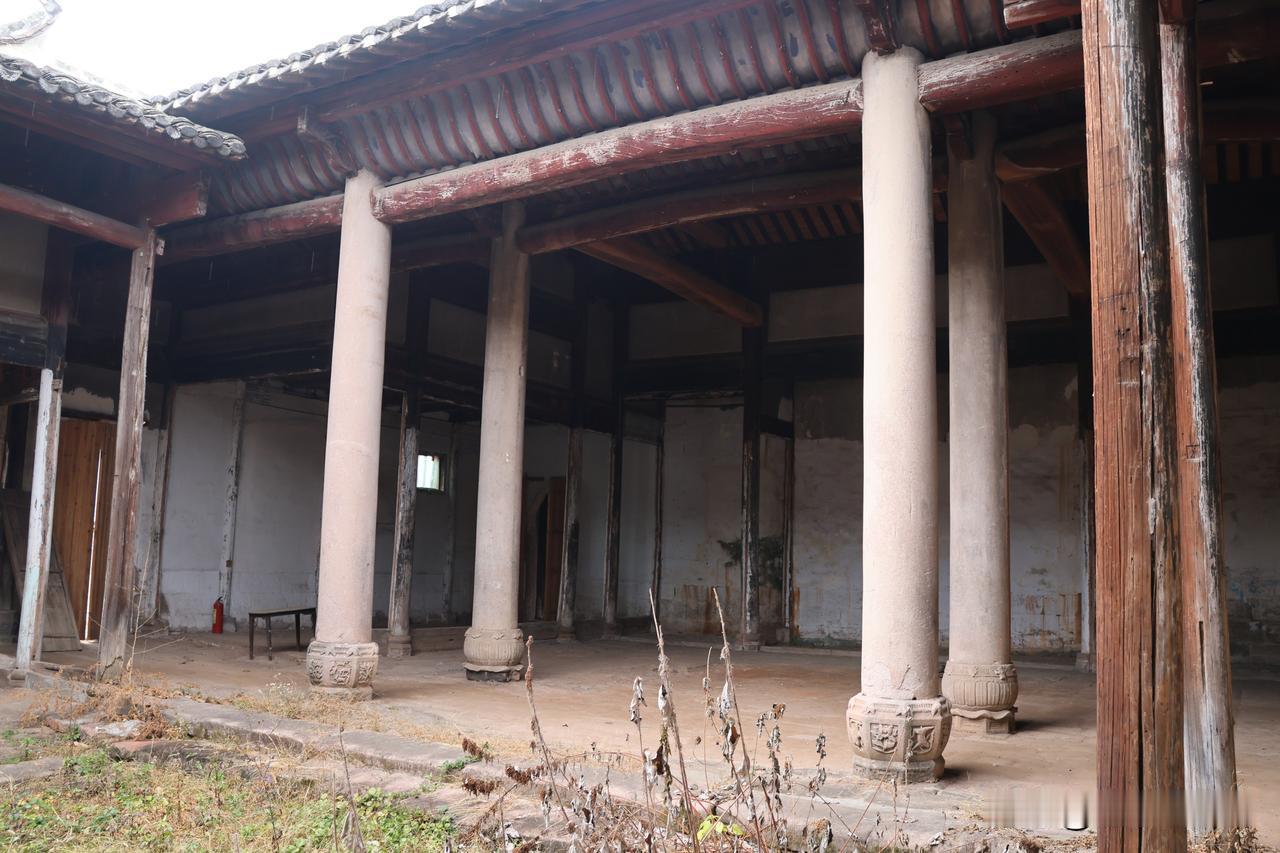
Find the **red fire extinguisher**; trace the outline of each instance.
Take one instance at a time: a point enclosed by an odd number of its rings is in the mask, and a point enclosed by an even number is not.
[[[224,615],[224,603],[220,596],[215,602],[213,606],[213,614],[212,633],[217,634],[223,633]]]

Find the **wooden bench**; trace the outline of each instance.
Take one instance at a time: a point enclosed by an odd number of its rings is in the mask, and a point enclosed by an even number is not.
[[[293,616],[295,623],[295,634],[297,649],[302,651],[301,636],[301,618],[304,614],[310,617],[314,634],[316,618],[316,607],[287,608],[249,612],[249,638],[250,642],[249,659],[254,660],[255,625],[258,619],[263,619],[266,628],[268,651],[268,660],[273,660],[273,652],[271,622],[273,618]]]

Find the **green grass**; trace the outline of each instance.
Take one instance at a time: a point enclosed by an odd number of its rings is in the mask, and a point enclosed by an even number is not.
[[[67,759],[61,774],[0,791],[0,849],[38,851],[57,849],[92,850],[263,850],[298,851],[343,849],[349,809],[346,798],[307,782],[252,776],[211,766],[192,772],[175,767],[113,761],[103,749],[92,749]],[[397,796],[371,790],[355,799],[361,836],[369,850],[439,851],[455,829],[447,816],[431,815],[406,807]]]

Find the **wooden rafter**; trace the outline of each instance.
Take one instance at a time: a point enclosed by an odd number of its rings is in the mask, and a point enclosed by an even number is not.
[[[1059,202],[1040,181],[1030,180],[1004,183],[1001,190],[1003,203],[1023,228],[1061,282],[1071,298],[1085,300],[1089,298],[1089,260],[1083,245]]]

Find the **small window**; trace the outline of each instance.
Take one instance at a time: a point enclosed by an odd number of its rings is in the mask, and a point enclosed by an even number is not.
[[[444,492],[444,457],[440,455],[427,455],[419,454],[417,462],[417,487],[420,490]]]

